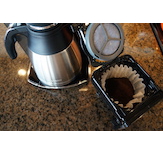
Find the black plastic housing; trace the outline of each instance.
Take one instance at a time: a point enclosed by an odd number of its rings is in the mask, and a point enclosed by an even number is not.
[[[115,118],[113,121],[113,122],[115,129],[122,129],[127,127],[142,115],[148,110],[162,99],[163,99],[163,92],[155,83],[152,79],[145,71],[132,57],[128,55],[125,55],[117,58],[113,61],[95,71],[92,76],[92,82],[96,89],[98,94],[103,101],[109,106],[109,108],[113,113],[115,117]],[[120,65],[120,64],[125,65],[126,65],[133,68],[134,71],[135,69],[140,76],[140,78],[143,78],[143,82],[145,85],[146,86],[145,91],[145,95],[142,102],[136,105],[131,111],[127,111],[126,109],[122,108],[116,104],[112,102],[108,95],[106,91],[104,91],[101,85],[101,77],[103,73],[104,72],[110,68],[111,66]]]
[[[162,53],[163,55],[163,29],[162,31],[160,23],[152,23],[150,24],[152,29],[157,41],[159,46]]]
[[[22,35],[27,38],[27,44],[29,50],[40,55],[50,55],[58,53],[62,51],[68,47],[72,41],[74,36],[73,35],[73,31],[71,26],[72,25],[64,23],[66,24],[58,24],[52,28],[45,30],[35,31],[30,28],[30,24],[17,26],[15,27],[11,27],[11,28],[7,30],[4,41],[5,43],[6,50],[9,55],[12,59],[15,59],[17,57],[17,53],[15,49],[15,42],[18,41],[17,38],[18,35]]]
[[[55,54],[62,51],[67,48],[70,44],[73,38],[73,33],[71,28],[70,25],[58,24],[55,28],[50,31],[44,32],[36,32],[32,30],[28,29],[28,45],[29,49],[35,53],[42,55],[50,55]]]

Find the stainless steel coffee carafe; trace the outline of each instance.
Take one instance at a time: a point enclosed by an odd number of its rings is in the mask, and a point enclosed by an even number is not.
[[[82,66],[82,59],[80,51],[77,43],[74,38],[74,34],[72,29],[71,24],[64,24],[42,23],[27,23],[27,24],[20,26],[8,29],[5,36],[5,46],[8,53],[11,58],[14,59],[17,57],[17,53],[15,49],[16,35],[20,34],[26,36],[28,41],[28,55],[38,79],[45,85],[59,87],[70,83],[80,73]]]

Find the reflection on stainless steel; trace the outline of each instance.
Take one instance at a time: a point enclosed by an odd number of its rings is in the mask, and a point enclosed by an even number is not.
[[[44,30],[48,29],[57,25],[57,23],[53,23],[47,26],[45,26],[41,27],[43,26],[40,26],[36,25],[38,26],[30,25],[28,26],[32,28],[32,29],[39,30]]]
[[[88,66],[88,75],[91,76],[92,71],[91,66]]]

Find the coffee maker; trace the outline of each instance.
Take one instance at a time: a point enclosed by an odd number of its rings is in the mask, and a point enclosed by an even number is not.
[[[86,65],[88,65],[88,62],[80,46],[79,41],[77,35],[77,28],[71,24],[61,23],[24,23],[26,24],[12,25],[7,31],[5,37],[5,44],[6,50],[11,58],[14,59],[17,57],[17,53],[15,49],[15,41],[19,41],[29,58],[31,63],[28,81],[29,82],[34,85],[46,88],[55,89],[68,87],[76,85],[83,83],[87,81],[86,77],[87,72]],[[22,39],[23,43],[21,44]]]
[[[42,88],[53,89],[58,89],[74,87],[87,82],[88,80],[88,66],[90,65],[97,68],[92,74],[91,79],[99,97],[107,104],[109,108],[114,114],[113,122],[115,129],[122,129],[127,127],[141,116],[148,110],[160,101],[163,97],[163,91],[158,87],[150,76],[130,55],[126,55],[119,57],[120,53],[123,52],[123,46],[124,40],[123,30],[119,24],[109,24],[92,23],[88,27],[83,24],[71,24],[65,27],[54,25],[44,25],[43,27],[48,26],[48,29],[42,30],[39,24],[40,29],[34,30],[39,25],[31,24],[25,24],[13,25],[10,27],[15,28],[19,26],[24,26],[29,29],[35,33],[38,33],[42,31],[41,38],[44,33],[46,34],[50,30],[54,30],[55,28],[59,28],[58,30],[66,29],[62,34],[67,35],[67,39],[65,41],[64,47],[70,47],[66,46],[73,40],[74,40],[78,50],[71,51],[71,54],[77,51],[76,55],[78,55],[72,59],[70,59],[72,64],[78,64],[79,73],[72,74],[76,76],[72,81],[62,85],[55,85],[51,86],[43,82],[35,70],[34,63],[30,65],[29,69],[28,82],[34,85]],[[126,109],[122,107],[118,104],[114,102],[105,90],[104,91],[102,80],[104,72],[105,73],[112,68],[114,68],[117,66],[127,66],[127,68],[132,68],[132,70],[139,74],[141,79],[143,79],[144,89],[144,96],[140,102],[132,103],[135,105],[130,109]],[[26,53],[29,53],[29,49],[30,45],[27,46],[28,42],[26,33],[25,35],[17,35],[12,38],[11,42],[19,41]],[[98,40],[98,33],[100,36],[100,40],[102,35],[104,43],[100,42],[102,44],[95,44],[94,41]],[[61,50],[53,53],[47,53],[51,56],[59,53],[60,55],[65,48]],[[14,59],[16,56],[15,52],[13,53],[9,52]],[[37,53],[33,50],[36,55],[41,53]],[[74,58],[76,59],[75,63],[73,62]],[[62,36],[60,41],[64,41],[63,40]],[[80,53],[81,54],[77,54],[79,49]],[[103,50],[96,50],[100,48]],[[68,62],[69,58],[65,60]],[[5,45],[8,46],[8,43]],[[48,41],[51,42],[51,40]]]

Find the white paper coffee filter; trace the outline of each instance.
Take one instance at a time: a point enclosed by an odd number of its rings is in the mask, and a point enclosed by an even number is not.
[[[137,71],[132,69],[132,68],[125,65],[124,66],[122,65],[118,66],[118,65],[113,66],[115,67],[109,67],[111,68],[107,70],[107,71],[103,73],[101,81],[102,85],[102,87],[106,92],[105,84],[106,80],[110,78],[128,78],[133,86],[134,90],[134,92],[133,99],[126,104],[125,106],[121,104],[119,104],[119,106],[125,108],[129,108],[129,109],[133,108],[133,104],[135,103],[139,103],[142,102],[143,96],[144,98],[145,90],[145,84],[143,84],[143,80],[137,72]],[[118,101],[115,101],[116,104],[118,104]]]

